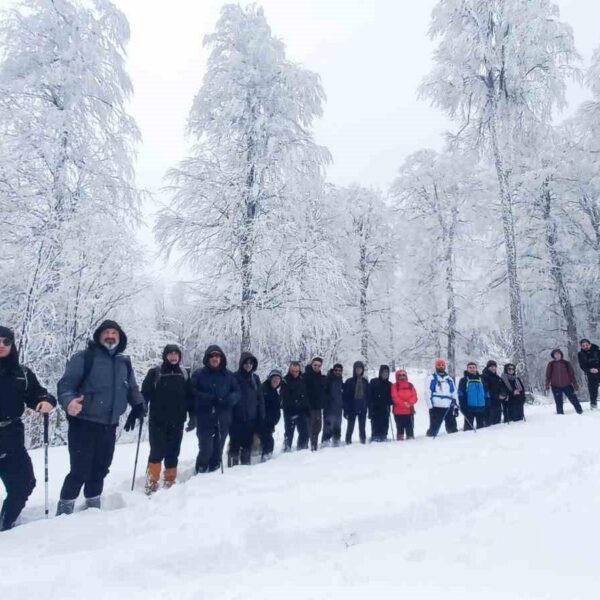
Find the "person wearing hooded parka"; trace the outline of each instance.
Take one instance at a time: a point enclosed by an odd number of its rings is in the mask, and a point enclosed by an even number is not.
[[[516,365],[512,363],[508,363],[504,365],[503,373],[501,377],[508,395],[507,402],[507,410],[505,414],[505,422],[518,421],[524,420],[525,388],[522,379],[516,374]]]
[[[249,352],[243,352],[240,358],[238,371],[234,374],[239,387],[239,399],[233,408],[230,432],[230,443],[228,457],[228,463],[230,467],[240,464],[250,466],[254,436],[260,434],[264,422],[265,410],[261,381],[256,373],[258,362],[255,356]]]
[[[359,437],[362,444],[366,443],[366,423],[368,408],[370,401],[370,393],[369,382],[364,375],[364,362],[358,361],[353,364],[353,376],[347,379],[344,384],[343,393],[344,415],[347,420],[346,434],[345,438],[346,444],[351,444],[355,424],[358,419],[359,431]]]
[[[6,531],[13,527],[36,484],[32,462],[25,446],[24,425],[21,419],[26,407],[39,413],[48,414],[56,404],[56,400],[42,387],[33,371],[20,364],[13,331],[7,327],[0,326],[0,479],[6,488],[6,496],[0,511],[0,531]]]
[[[577,397],[576,390],[578,389],[578,385],[574,370],[570,362],[564,359],[563,352],[559,349],[554,349],[551,353],[552,360],[548,364],[546,370],[546,376],[545,391],[551,390],[555,401],[557,414],[564,414],[563,403],[563,398],[565,394],[579,415],[583,412],[582,408]]]
[[[193,416],[193,396],[190,377],[187,369],[181,365],[182,350],[176,344],[167,344],[162,353],[162,362],[149,370],[142,384],[142,394],[149,408],[149,437],[150,451],[147,468],[146,493],[156,492],[159,486],[162,464],[164,460],[164,487],[169,488],[176,482],[178,461],[183,434],[183,429],[187,415]]]
[[[588,390],[590,401],[590,408],[593,410],[597,408],[597,401],[600,382],[600,349],[597,345],[590,342],[591,341],[585,338],[580,341],[580,350],[578,353],[578,359],[579,365],[585,374],[588,386]]]
[[[271,458],[274,450],[274,436],[275,428],[281,418],[281,393],[283,378],[282,372],[278,369],[272,369],[269,373],[267,379],[262,385],[262,393],[264,401],[265,411],[265,416],[262,424],[260,436],[262,451],[262,460],[265,461]]]
[[[137,421],[142,422],[145,415],[145,402],[139,390],[129,357],[123,354],[127,346],[127,336],[118,323],[107,319],[97,328],[86,350],[76,353],[68,362],[63,376],[58,383],[58,401],[68,416],[68,444],[70,460],[70,471],[64,480],[56,515],[71,514],[82,487],[88,508],[100,508],[104,480],[112,463],[115,447],[117,426],[128,405],[132,407],[125,425],[126,432],[133,430]]]
[[[371,442],[382,442],[387,440],[389,428],[390,414],[390,408],[392,404],[391,394],[390,369],[388,365],[381,365],[379,371],[378,377],[370,380],[370,400],[368,410],[368,415],[371,422]]]
[[[195,423],[191,424],[188,430],[196,427],[199,445],[199,450],[195,467],[196,473],[203,473],[215,471],[221,466],[223,450],[232,420],[232,409],[239,399],[239,384],[231,371],[227,369],[227,359],[222,349],[217,345],[211,345],[206,350],[203,359],[203,366],[192,373],[192,385],[194,397]]]

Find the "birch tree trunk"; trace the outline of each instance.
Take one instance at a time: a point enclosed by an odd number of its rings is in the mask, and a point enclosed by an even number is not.
[[[513,362],[519,366],[522,378],[527,389],[531,388],[530,383],[525,348],[521,293],[521,289],[518,274],[518,264],[515,233],[512,197],[510,187],[510,181],[499,145],[497,131],[495,110],[493,108],[489,125],[494,164],[498,180],[506,256],[507,277],[509,289],[509,297]]]

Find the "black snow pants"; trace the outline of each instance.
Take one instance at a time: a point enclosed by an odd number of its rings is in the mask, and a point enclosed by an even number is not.
[[[260,437],[262,449],[262,457],[268,456],[273,454],[274,448],[274,437],[275,425],[271,422],[269,423],[265,422],[260,428]]]
[[[339,445],[341,437],[342,411],[330,412],[326,410],[324,413],[324,421],[322,443],[327,443],[332,441],[335,446]]]
[[[408,415],[394,415],[394,419],[396,424],[397,432],[397,439],[400,440],[405,438],[408,439],[414,439],[414,415],[410,414]]]
[[[593,373],[586,373],[588,389],[591,407],[597,407],[598,392],[600,383],[600,373],[595,374]]]
[[[105,425],[74,417],[68,417],[68,447],[70,459],[70,471],[64,481],[61,492],[61,499],[68,500],[76,500],[83,486],[85,498],[93,498],[101,495],[105,478],[108,474],[114,454],[116,435],[116,425]]]
[[[388,436],[390,415],[389,412],[373,413],[371,416],[371,440],[377,442],[386,440]]]
[[[552,386],[552,391],[555,401],[557,414],[564,414],[563,405],[563,396],[566,395],[578,414],[581,414],[583,411],[576,394],[573,385],[563,387],[558,387]]]
[[[23,423],[18,420],[10,424],[0,428],[0,478],[6,489],[6,496],[0,514],[0,531],[11,528],[23,509],[36,484],[31,460],[25,448]]]
[[[199,452],[196,461],[195,469],[196,473],[200,473],[211,472],[219,469],[222,459],[223,450],[230,427],[231,419],[230,415],[223,413],[219,416],[215,414],[198,417],[198,425],[196,429],[199,445]]]
[[[359,433],[360,442],[364,444],[366,441],[366,425],[367,413],[349,413],[347,416],[347,423],[345,439],[346,444],[352,444],[352,438],[356,420],[358,419]]]
[[[251,457],[254,435],[259,433],[258,427],[254,421],[234,421],[230,428],[229,463],[231,467],[239,462],[243,465],[251,465]]]
[[[472,431],[473,428],[478,429],[482,428],[486,426],[485,417],[485,413],[479,412],[466,411],[463,415],[464,417],[464,422],[463,431]]]
[[[149,426],[149,433],[150,453],[148,463],[161,463],[164,459],[164,467],[168,469],[177,467],[183,435],[183,424],[171,423],[157,423],[150,419]]]
[[[304,414],[296,415],[289,415],[284,412],[284,451],[291,451],[295,429],[298,433],[297,450],[308,449],[309,437],[309,416]]]
[[[434,407],[429,409],[430,425],[427,435],[431,437],[437,436],[443,422],[445,423],[446,433],[454,433],[458,431],[457,423],[453,412],[453,408]]]

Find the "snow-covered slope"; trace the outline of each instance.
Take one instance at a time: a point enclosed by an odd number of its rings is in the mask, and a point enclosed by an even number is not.
[[[418,439],[413,442],[394,442],[280,455],[268,463],[190,478],[196,446],[194,434],[187,434],[182,452],[182,475],[190,479],[149,499],[144,496],[141,474],[135,492],[128,492],[135,446],[118,445],[113,469],[107,481],[105,510],[25,523],[0,537],[0,597],[4,600],[20,598],[172,598],[183,599],[220,598],[367,598],[382,594],[400,598],[497,598],[592,599],[600,590],[598,504],[600,496],[600,413],[557,417],[549,406],[529,410],[527,423],[502,425],[475,433],[443,434],[436,440],[423,438],[426,410],[421,405],[417,422]],[[22,519],[29,522],[43,516],[43,453],[33,452],[39,483]],[[67,462],[66,448],[50,449],[52,510],[56,501]],[[143,448],[140,463],[142,470],[148,448]]]

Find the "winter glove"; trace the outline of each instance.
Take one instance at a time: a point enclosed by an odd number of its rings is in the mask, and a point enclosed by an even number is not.
[[[185,431],[188,432],[195,430],[197,426],[197,417],[194,415],[190,415]]]
[[[136,422],[138,419],[142,424],[145,416],[145,408],[143,402],[142,404],[138,404],[133,407],[132,408],[128,416],[123,429],[127,432],[134,430]]]
[[[454,418],[458,418],[460,413],[458,406],[455,405],[453,408],[453,414]]]

